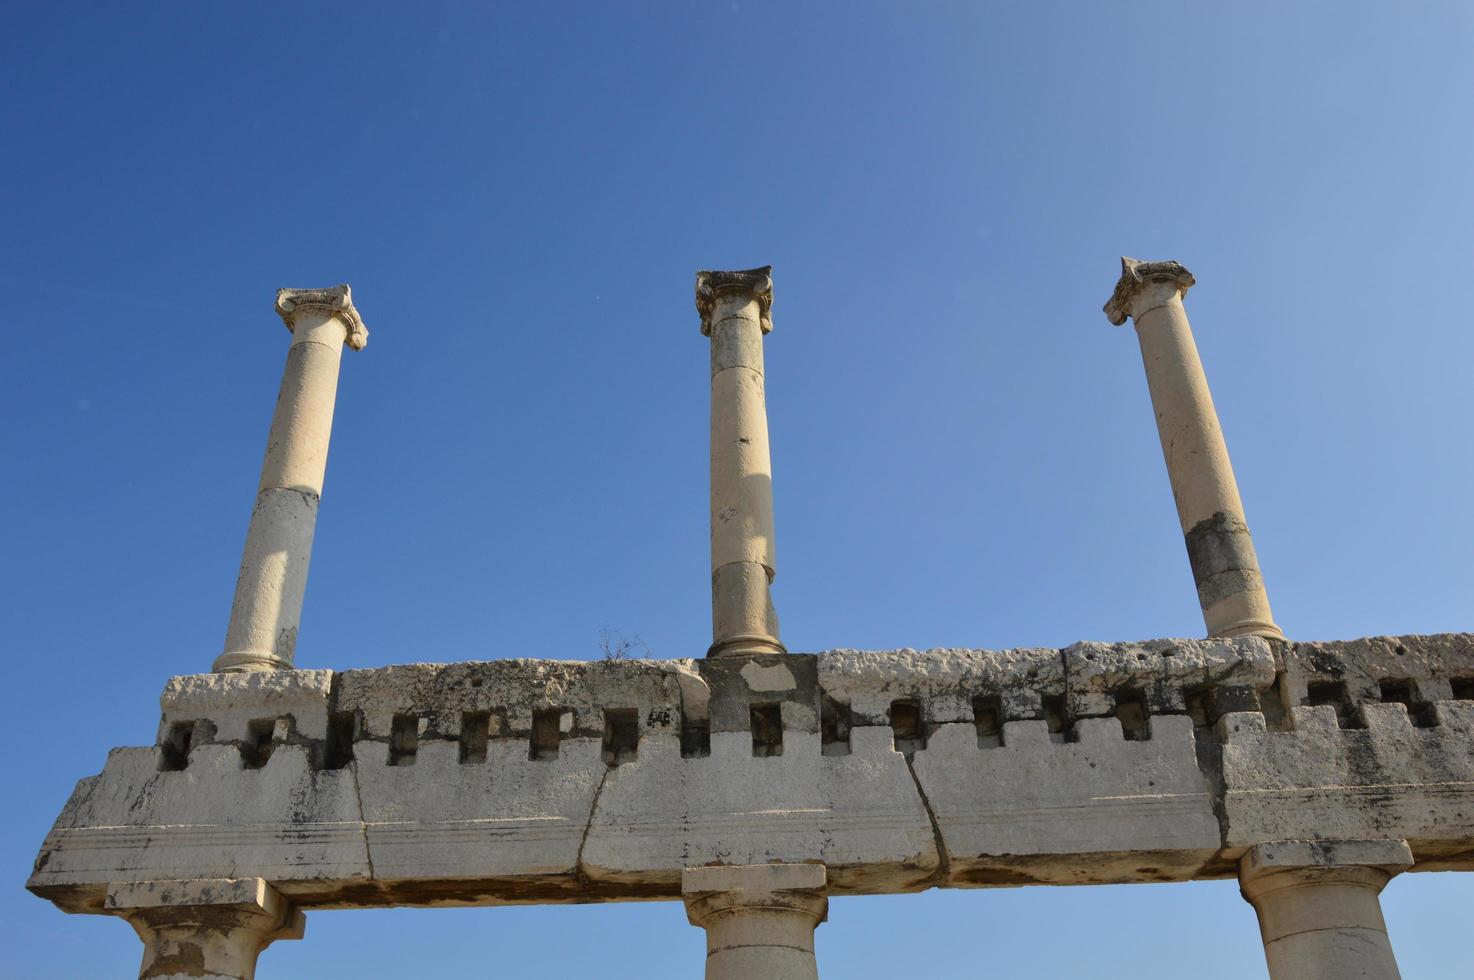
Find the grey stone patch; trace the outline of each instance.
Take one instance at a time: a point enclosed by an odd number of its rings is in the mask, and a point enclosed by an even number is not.
[[[853,726],[888,726],[890,705],[897,700],[912,700],[920,703],[924,722],[932,726],[974,720],[974,701],[979,698],[996,698],[1004,721],[1044,718],[1044,702],[1064,697],[1065,689],[1063,662],[1057,649],[1025,648],[1003,651],[951,648],[920,651],[908,649],[879,652],[836,649],[819,654],[819,684],[830,698],[849,706]]]
[[[729,655],[701,660],[696,665],[711,692],[709,705],[711,733],[732,732],[750,733],[754,706],[778,705],[785,732],[817,733],[819,729],[818,657],[806,654],[783,655]],[[785,690],[775,690],[769,680],[779,668],[792,676],[792,686]],[[758,678],[758,689],[754,689],[748,678]]]
[[[1188,710],[1188,699],[1197,692],[1235,692],[1223,708],[1235,703],[1246,706],[1254,701],[1253,692],[1269,688],[1275,681],[1276,661],[1270,642],[1256,636],[1230,639],[1169,639],[1130,643],[1081,642],[1062,651],[1068,691],[1068,709],[1073,718],[1111,715],[1122,695],[1140,696],[1152,713],[1182,714]]]
[[[1283,658],[1286,694],[1293,704],[1304,704],[1311,684],[1344,684],[1348,698],[1357,703],[1380,702],[1384,683],[1405,681],[1413,701],[1432,703],[1452,698],[1454,685],[1474,681],[1474,633],[1455,633],[1420,636],[1379,636],[1347,641],[1301,642],[1289,646]]]
[[[1240,593],[1263,589],[1262,579],[1249,530],[1241,519],[1219,512],[1191,528],[1185,536],[1185,543],[1201,606],[1206,609],[1225,598]]]
[[[651,660],[579,661],[511,659],[449,664],[417,664],[341,672],[334,711],[355,713],[361,720],[361,738],[389,739],[395,716],[412,716],[424,720],[424,737],[431,739],[458,739],[463,716],[472,713],[488,713],[503,722],[506,737],[530,738],[535,713],[546,710],[570,713],[571,721],[561,733],[566,737],[599,738],[605,730],[605,708],[638,709],[644,730],[675,730],[680,726],[682,694],[677,672],[689,663]]]

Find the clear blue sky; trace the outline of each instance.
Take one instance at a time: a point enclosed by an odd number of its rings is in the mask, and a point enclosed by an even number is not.
[[[109,746],[150,744],[166,677],[205,670],[218,653],[288,334],[270,309],[275,288],[350,282],[373,337],[364,353],[347,352],[298,663],[333,668],[510,656],[592,658],[602,627],[640,634],[658,657],[701,656],[707,643],[707,353],[691,300],[693,270],[775,264],[776,301],[767,354],[779,545],[775,597],[789,648],[1049,645],[1202,633],[1134,338],[1100,314],[1123,254],[1183,260],[1200,279],[1188,307],[1217,400],[1278,619],[1294,639],[1470,629],[1474,590],[1469,286],[1474,269],[1474,11],[1465,3],[1011,4],[21,4],[0,10],[0,286],[4,286],[2,603],[11,798],[0,817],[0,974],[28,978],[130,976],[140,947],[123,922],[63,915],[20,889],[39,843],[77,778],[99,771]],[[1223,884],[975,891],[836,901],[817,941],[829,977],[1099,975],[1219,978],[1264,976],[1253,911]],[[674,903],[626,906],[311,914],[306,942],[278,943],[262,957],[262,978],[418,976],[425,972],[664,979],[699,975],[703,938]],[[1463,971],[1474,878],[1417,874],[1392,883],[1384,904],[1407,977]]]

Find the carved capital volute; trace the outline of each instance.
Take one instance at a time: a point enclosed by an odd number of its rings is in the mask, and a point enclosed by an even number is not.
[[[771,313],[773,290],[771,275],[772,265],[754,269],[734,271],[698,271],[696,275],[695,302],[701,321],[702,334],[710,337],[712,325],[711,319],[718,296],[732,292],[748,293],[755,297],[760,307],[760,324],[763,335],[772,330]]]
[[[1123,325],[1128,317],[1134,317],[1146,310],[1136,310],[1135,305],[1156,285],[1174,286],[1181,295],[1185,296],[1189,288],[1195,284],[1195,277],[1177,261],[1146,262],[1122,256],[1122,273],[1111,297],[1103,308],[1110,322],[1115,325]]]
[[[367,343],[368,332],[353,303],[349,285],[343,285],[319,289],[296,289],[284,288],[277,291],[275,308],[290,331],[295,331],[295,318],[302,313],[317,313],[323,315],[340,317],[347,327],[346,344],[354,350],[362,350]]]

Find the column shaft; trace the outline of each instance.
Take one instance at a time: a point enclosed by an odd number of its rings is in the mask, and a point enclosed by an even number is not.
[[[769,593],[776,569],[771,462],[764,392],[763,335],[770,330],[771,281],[766,268],[734,273],[698,273],[697,304],[702,316],[703,332],[711,337],[711,546],[713,609],[713,644],[708,654],[787,653],[780,642],[777,617]]]
[[[748,866],[691,868],[684,871],[682,886],[690,922],[705,929],[707,936],[706,980],[817,980],[818,973],[814,947],[814,929],[827,917],[826,878],[824,866],[816,864],[778,864]]]
[[[1258,915],[1271,980],[1396,980],[1400,977],[1379,904],[1379,893],[1393,876],[1412,862],[1405,842],[1289,842],[1253,847],[1240,864],[1241,890]]]
[[[292,668],[328,451],[343,344],[361,348],[367,334],[353,309],[347,286],[335,290],[281,291],[277,308],[293,331],[235,591],[224,651],[214,664],[214,671]]]
[[[1128,315],[1134,320],[1163,453],[1207,630],[1210,636],[1282,635],[1275,625],[1225,441],[1181,297],[1195,280],[1178,263],[1140,263],[1123,258],[1123,275],[1105,312],[1118,324]]]

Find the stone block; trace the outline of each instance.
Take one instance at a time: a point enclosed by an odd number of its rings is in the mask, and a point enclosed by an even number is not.
[[[685,663],[638,660],[594,662],[512,659],[450,664],[416,664],[341,672],[335,711],[353,713],[361,719],[360,738],[390,739],[396,717],[424,718],[426,738],[457,738],[465,715],[484,712],[506,720],[511,736],[529,737],[535,712],[548,709],[569,713],[571,720],[566,736],[601,737],[605,708],[636,708],[647,727],[678,729],[682,710],[682,685],[677,675]]]
[[[713,732],[710,758],[645,757],[608,771],[583,854],[583,873],[596,882],[676,881],[681,867],[711,863],[823,862],[836,892],[873,890],[902,891],[922,887],[939,863],[931,826],[902,754],[892,750],[889,727],[852,729],[849,755],[824,756],[816,732],[785,732],[782,755],[755,756],[751,736],[745,732]]]
[[[1453,682],[1466,679],[1474,680],[1474,633],[1459,633],[1422,636],[1380,636],[1348,641],[1294,643],[1283,656],[1285,694],[1291,704],[1306,704],[1310,699],[1312,686],[1326,686],[1354,705],[1384,700],[1384,694],[1428,703],[1451,696]]]
[[[596,794],[606,772],[599,739],[578,737],[562,740],[555,759],[531,759],[526,741],[508,738],[491,743],[485,763],[463,764],[453,742],[423,744],[412,765],[379,764],[379,757],[367,754],[356,763],[364,834],[377,881],[406,894],[434,892],[438,881],[524,877],[573,876]]]
[[[326,739],[328,723],[328,702],[334,672],[327,670],[282,670],[186,675],[170,679],[160,698],[163,715],[162,739],[171,726],[190,722],[205,721],[213,728],[213,739],[224,742],[243,742],[250,738],[252,724],[285,717],[293,719],[293,730],[305,740]]]
[[[1035,883],[1098,883],[1127,880],[1185,880],[1192,877],[1217,854],[1221,844],[1211,788],[1197,764],[1192,722],[1182,715],[1154,718],[1151,740],[1127,742],[1115,718],[1077,720],[1078,742],[1061,744],[1050,740],[1043,721],[1006,723],[1000,748],[979,748],[968,725],[943,726],[913,759],[917,779],[939,827],[950,862],[948,884],[959,886]]]
[[[1292,709],[1293,731],[1268,731],[1261,725],[1234,724],[1224,730],[1221,758],[1226,847],[1233,849],[1283,839],[1406,839],[1421,861],[1445,861],[1466,853],[1474,834],[1474,744],[1454,722],[1466,702],[1440,702],[1432,705],[1433,726],[1415,726],[1407,706],[1401,703],[1362,703],[1348,716],[1332,705],[1304,706]],[[1350,670],[1331,671],[1322,658],[1319,674],[1347,676]],[[1425,659],[1424,668],[1443,671],[1447,666]],[[1405,649],[1419,648],[1415,638],[1405,638]],[[1388,651],[1397,643],[1376,644]]]
[[[1058,650],[1033,648],[1001,651],[958,649],[908,650],[873,652],[834,649],[818,656],[818,685],[830,698],[850,706],[854,725],[889,725],[889,707],[896,700],[914,700],[920,704],[925,722],[931,726],[973,720],[972,705],[977,698],[994,698],[1000,704],[1004,720],[1042,717],[1042,698],[1065,695],[1063,667]]]
[[[1275,681],[1276,663],[1270,642],[1253,636],[1230,639],[1187,640],[1175,639],[1110,644],[1093,642],[1080,642],[1062,651],[1071,714],[1077,717],[1108,714],[1115,708],[1114,700],[1126,694],[1141,698],[1152,713],[1180,713],[1185,710],[1185,693],[1195,691],[1238,691],[1241,706],[1247,692],[1269,688]],[[1218,711],[1241,710],[1240,706],[1224,701]]]
[[[237,746],[208,745],[195,748],[185,771],[158,771],[158,753],[152,748],[114,750],[101,774],[81,782],[46,838],[28,887],[72,910],[97,910],[108,885],[135,880],[262,877],[286,891],[305,882],[367,882],[371,874],[353,771],[314,771],[306,748],[284,745],[259,769],[244,769]]]

